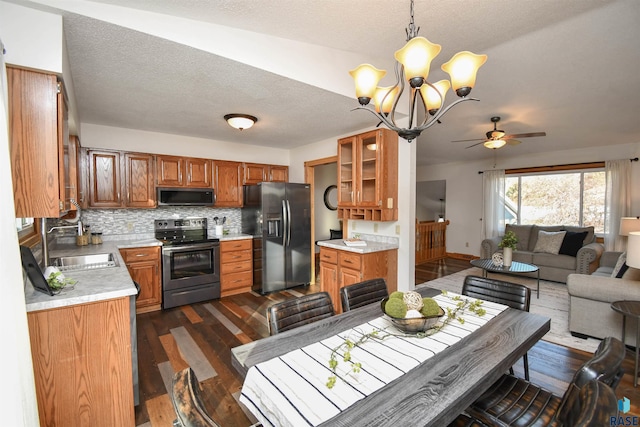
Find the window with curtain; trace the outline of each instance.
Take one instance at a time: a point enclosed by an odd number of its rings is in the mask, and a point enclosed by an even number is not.
[[[505,222],[513,224],[562,225],[587,226],[593,226],[596,233],[603,234],[605,230],[605,212],[606,176],[604,168],[596,169],[574,170],[555,172],[525,173],[507,175],[505,179]]]

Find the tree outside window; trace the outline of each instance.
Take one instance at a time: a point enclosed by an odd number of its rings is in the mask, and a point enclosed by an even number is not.
[[[552,173],[513,175],[506,177],[505,202],[506,218],[508,223],[517,224],[593,226],[596,233],[604,233],[605,192],[606,186],[605,172],[601,170],[586,170],[557,173]]]

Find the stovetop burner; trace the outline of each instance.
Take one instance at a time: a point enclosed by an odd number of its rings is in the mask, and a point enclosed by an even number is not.
[[[154,220],[155,238],[161,241],[166,246],[181,244],[192,244],[214,242],[219,242],[218,238],[208,238],[207,231],[207,218],[188,218],[184,219],[174,219]]]

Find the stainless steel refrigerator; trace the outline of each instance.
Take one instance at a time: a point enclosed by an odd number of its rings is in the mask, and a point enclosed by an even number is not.
[[[256,185],[244,185],[244,206],[242,210],[242,232],[254,236],[254,264],[253,289],[263,294],[310,283],[311,273],[311,237],[310,184],[264,182]]]

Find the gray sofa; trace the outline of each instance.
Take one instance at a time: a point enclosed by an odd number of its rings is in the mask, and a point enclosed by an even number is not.
[[[507,224],[505,232],[510,230],[514,232],[518,238],[517,248],[513,253],[513,261],[533,264],[539,267],[541,279],[564,283],[566,283],[568,275],[573,273],[590,274],[598,267],[600,257],[604,251],[604,246],[595,241],[594,227],[554,226],[522,225],[515,225]],[[575,233],[586,232],[586,236],[582,242],[582,246],[577,251],[576,256],[538,252],[534,252],[540,230],[549,232],[564,231]],[[498,245],[502,239],[502,236],[482,240],[482,258],[490,258],[496,252],[501,250]],[[529,275],[535,277],[535,272]]]
[[[622,327],[622,316],[611,308],[611,303],[620,300],[640,300],[640,270],[629,268],[622,278],[610,277],[621,252],[605,252],[601,255],[599,268],[590,275],[580,274],[572,274],[568,276],[567,287],[569,298],[569,329],[574,336],[603,338],[607,336],[621,337]],[[635,321],[627,318],[626,344],[635,346]]]

